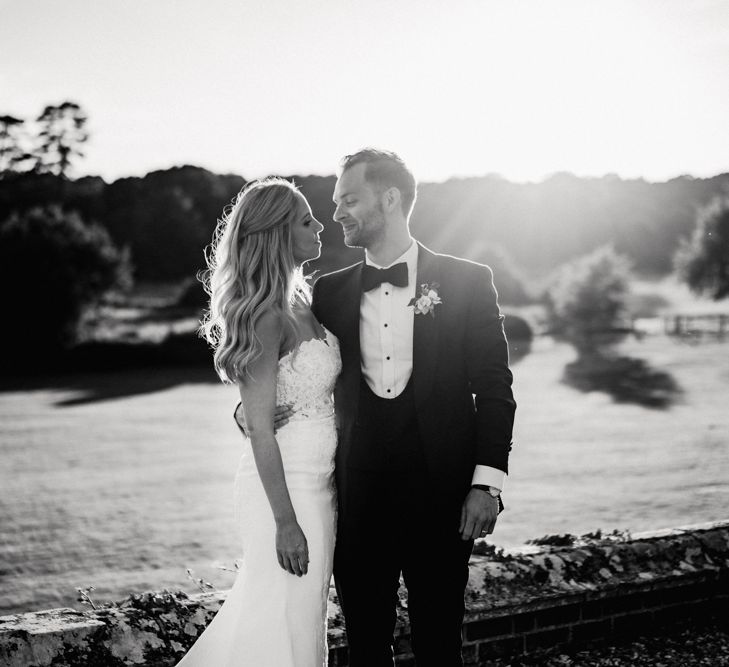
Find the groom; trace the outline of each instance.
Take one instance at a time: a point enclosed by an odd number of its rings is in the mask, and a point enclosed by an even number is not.
[[[335,581],[346,623],[351,667],[393,666],[392,646],[398,585],[401,572],[407,589],[412,643],[418,666],[448,667],[461,665],[461,630],[469,560],[474,538],[491,533],[496,522],[511,443],[514,409],[507,346],[489,267],[432,252],[409,236],[409,219],[416,196],[416,181],[404,162],[393,152],[366,149],[344,158],[334,193],[335,219],[343,228],[345,245],[365,248],[365,261],[320,278],[314,286],[312,310],[320,322],[339,338],[343,367],[334,392],[339,437],[336,466],[339,520],[334,566]]]
[[[321,277],[314,286],[312,309],[318,320],[339,338],[343,367],[335,388],[335,405],[339,437],[336,464],[339,516],[334,566],[335,581],[346,624],[351,667],[392,667],[398,585],[401,573],[407,589],[412,645],[418,667],[454,667],[462,665],[461,636],[469,558],[475,538],[492,533],[501,504],[500,495],[507,469],[515,404],[512,393],[506,338],[489,267],[432,252],[409,236],[409,219],[416,196],[416,181],[404,162],[393,152],[365,149],[344,158],[334,193],[335,219],[343,228],[345,244],[366,249],[365,261]]]

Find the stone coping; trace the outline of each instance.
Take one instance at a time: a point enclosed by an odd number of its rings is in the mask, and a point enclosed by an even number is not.
[[[729,521],[724,521],[631,535],[621,532],[549,536],[515,549],[498,549],[481,539],[475,544],[466,594],[466,624],[592,599],[624,595],[727,574],[729,570]],[[0,617],[0,665],[17,666],[107,665],[111,667],[126,665],[173,665],[213,618],[228,593],[220,591],[190,595],[180,592],[161,591],[135,594],[117,603],[94,610],[80,611],[64,608]],[[336,593],[332,587],[328,606],[330,650],[335,651],[347,645]],[[401,586],[396,634],[400,638],[409,636],[406,594]]]

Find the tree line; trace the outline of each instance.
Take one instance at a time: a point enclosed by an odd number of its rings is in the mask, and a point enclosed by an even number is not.
[[[638,272],[657,275],[670,273],[677,248],[693,234],[698,211],[729,189],[729,174],[708,179],[678,178],[663,184],[610,178],[584,179],[565,175],[537,184],[516,184],[491,177],[453,181],[440,184],[421,183],[412,222],[413,234],[434,249],[485,261],[491,255],[506,255],[528,276],[543,276],[565,262],[609,243],[629,258]],[[70,181],[51,174],[24,173],[0,179],[0,219],[6,218],[11,212],[56,203],[104,226],[118,245],[130,247],[137,278],[145,280],[172,280],[188,276],[202,266],[202,249],[210,240],[218,217],[247,181],[238,175],[217,175],[199,167],[185,166],[150,173],[142,177],[123,178],[108,184],[98,177],[86,177]],[[317,216],[325,225],[326,268],[359,256],[345,251],[338,226],[332,222],[334,177],[294,176]]]
[[[19,298],[17,272],[33,277],[33,294],[54,291],[70,280],[81,284],[68,288],[89,304],[108,288],[129,286],[132,280],[173,281],[192,278],[204,265],[203,249],[209,244],[218,219],[247,181],[240,175],[217,174],[189,165],[106,182],[100,177],[69,178],[75,162],[83,157],[83,147],[88,138],[86,113],[73,101],[47,107],[32,121],[6,115],[0,117],[0,205],[1,281],[9,290],[6,301]],[[609,245],[639,273],[663,275],[677,267],[690,286],[720,299],[729,292],[729,173],[702,180],[685,176],[661,183],[622,179],[613,175],[597,178],[581,178],[561,172],[539,183],[517,184],[494,175],[421,184],[411,226],[414,235],[431,248],[492,265],[502,303],[519,304],[534,299],[527,286],[556,272],[558,268]],[[332,222],[334,176],[293,176],[323,225],[323,255],[313,268],[324,272],[359,260],[361,251],[344,247],[340,226]],[[59,341],[68,339],[73,323],[63,326]],[[34,274],[34,266],[42,257],[47,264]],[[74,296],[54,296],[57,305]]]

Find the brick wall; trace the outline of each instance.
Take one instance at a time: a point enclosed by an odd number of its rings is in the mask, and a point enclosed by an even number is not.
[[[533,652],[537,649],[559,646],[589,646],[594,643],[601,644],[608,640],[626,639],[684,622],[725,618],[729,610],[729,578],[725,571],[673,577],[652,583],[620,586],[611,590],[601,590],[578,595],[568,595],[471,615],[464,627],[464,657],[468,665],[479,665],[491,659]]]
[[[486,665],[495,658],[521,654],[556,646],[587,646],[607,640],[644,634],[691,619],[725,619],[729,613],[729,522],[630,537],[626,535],[560,536],[539,545],[503,552],[478,542],[471,562],[464,633],[464,655],[469,666]],[[214,616],[225,598],[225,593],[191,595],[163,592],[135,595],[109,608],[83,612],[65,609],[0,617],[0,664],[12,667],[127,665],[164,666],[174,664]],[[348,664],[346,639],[335,593],[331,592],[329,610],[330,667],[344,667]],[[413,665],[406,612],[401,604],[396,631],[396,662],[401,667]]]

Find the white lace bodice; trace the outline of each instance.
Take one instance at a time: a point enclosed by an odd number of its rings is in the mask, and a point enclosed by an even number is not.
[[[288,404],[293,406],[294,414],[291,420],[331,417],[334,412],[332,393],[338,375],[341,370],[341,362],[338,339],[330,332],[325,329],[325,338],[321,339],[314,338],[300,343],[296,349],[283,356],[279,361],[277,388],[277,405]]]
[[[291,575],[279,565],[276,553],[277,526],[255,459],[251,442],[246,437],[235,480],[235,515],[242,543],[243,555],[236,581],[221,609],[178,667],[229,667],[271,665],[278,667],[327,667],[327,610],[336,532],[336,500],[334,472],[337,441],[332,394],[341,366],[339,343],[334,335],[327,331],[325,337],[302,342],[296,349],[278,360],[277,404],[293,404],[294,416],[276,432],[276,439],[285,475],[285,481],[298,522],[306,537],[310,558],[307,576],[299,578]]]

